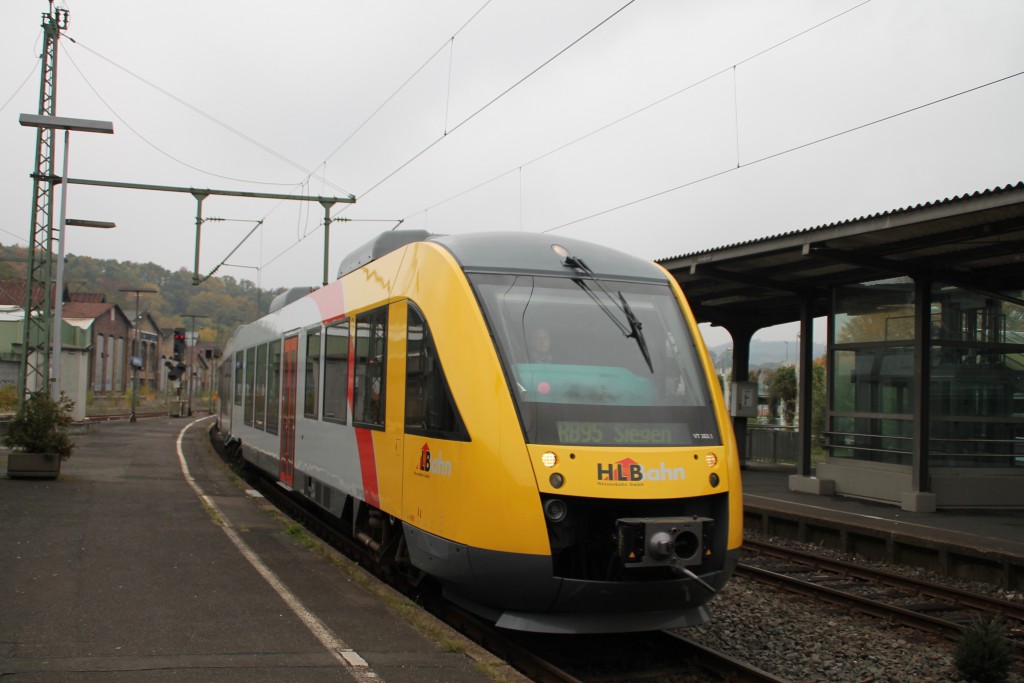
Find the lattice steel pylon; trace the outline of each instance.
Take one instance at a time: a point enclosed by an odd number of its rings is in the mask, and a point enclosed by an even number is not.
[[[29,237],[22,352],[19,371],[19,400],[23,401],[27,392],[47,388],[50,374],[53,309],[53,296],[60,298],[62,293],[51,293],[55,263],[53,227],[54,188],[61,178],[53,174],[55,130],[40,127],[37,131],[35,170],[32,175],[33,183],[32,217]],[[42,15],[43,41],[41,79],[38,115],[56,116],[57,46],[61,31],[66,29],[68,24],[68,10],[54,8],[50,0],[48,12]]]

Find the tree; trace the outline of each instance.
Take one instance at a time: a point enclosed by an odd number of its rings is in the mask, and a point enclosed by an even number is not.
[[[785,365],[778,368],[772,375],[769,385],[769,398],[771,409],[774,415],[779,403],[783,403],[785,414],[784,423],[791,424],[795,410],[795,405],[797,394],[797,387],[795,366]]]

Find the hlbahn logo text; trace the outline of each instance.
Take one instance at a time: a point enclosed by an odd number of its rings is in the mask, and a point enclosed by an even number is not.
[[[452,462],[444,459],[441,452],[431,453],[428,443],[424,443],[421,449],[421,455],[416,474],[422,473],[423,475],[434,474],[439,476],[452,477]]]
[[[615,463],[597,466],[597,481],[626,482],[659,481],[680,481],[685,479],[685,470],[681,467],[670,468],[662,461],[659,468],[647,468],[631,459],[626,459]]]

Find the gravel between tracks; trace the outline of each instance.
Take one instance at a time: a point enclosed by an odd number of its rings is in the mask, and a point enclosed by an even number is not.
[[[710,647],[721,650],[775,675],[794,681],[877,683],[959,682],[963,680],[956,669],[953,656],[955,644],[906,627],[888,625],[880,620],[735,576],[710,604],[712,621],[709,625],[686,631],[686,635]],[[903,568],[907,572],[937,581],[935,576],[910,568]],[[1022,683],[1022,678],[1011,674],[1010,683]],[[790,543],[806,550],[806,545]]]

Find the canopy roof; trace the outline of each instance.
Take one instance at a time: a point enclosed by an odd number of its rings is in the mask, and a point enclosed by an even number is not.
[[[801,301],[808,300],[816,317],[826,315],[829,289],[838,285],[858,283],[900,276],[923,277],[950,284],[1019,298],[1024,282],[1024,182],[1013,185],[709,250],[658,260],[680,283],[698,321],[728,327],[756,329],[800,320]]]

